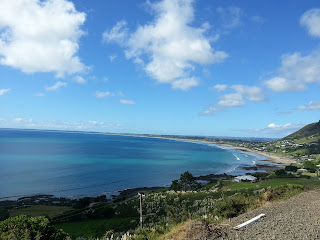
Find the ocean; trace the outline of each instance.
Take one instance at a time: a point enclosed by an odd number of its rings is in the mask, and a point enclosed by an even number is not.
[[[240,166],[245,165],[253,165],[266,157],[255,154],[217,146],[213,144],[143,137],[75,132],[6,129],[0,129],[0,200],[12,199],[26,195],[41,194],[52,194],[56,196],[74,198],[88,196],[95,196],[105,194],[109,196],[120,190],[139,187],[166,186],[170,185],[172,180],[179,178],[180,174],[186,171],[191,172],[194,176],[224,173],[236,175],[245,173]]]

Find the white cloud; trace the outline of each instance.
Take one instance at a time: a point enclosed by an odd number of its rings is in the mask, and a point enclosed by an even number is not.
[[[242,94],[238,93],[233,93],[231,94],[227,94],[219,98],[221,99],[217,104],[218,106],[225,107],[237,107],[244,106],[245,104],[245,102],[243,100]]]
[[[281,77],[274,77],[264,82],[263,84],[270,89],[277,92],[294,91],[300,91],[305,90],[305,86],[303,83],[296,81],[291,81],[285,78]]]
[[[261,88],[254,86],[234,85],[230,86],[217,84],[213,88],[213,89],[217,89],[219,91],[223,91],[229,88],[233,89],[235,92],[230,94],[226,94],[220,97],[220,101],[216,104],[217,106],[226,107],[240,107],[245,105],[245,99],[254,102],[258,102],[265,101],[266,97]]]
[[[307,55],[303,55],[299,52],[292,54],[287,54],[282,56],[282,60],[281,67],[277,71],[277,76],[274,77],[264,82],[267,87],[274,91],[282,92],[285,91],[301,91],[306,89],[306,84],[315,82],[320,84],[320,51],[314,51]]]
[[[22,123],[24,120],[21,118],[15,118],[13,121],[17,123]]]
[[[77,76],[72,80],[75,82],[79,84],[85,84],[87,82],[86,79],[85,79],[81,76]]]
[[[74,122],[66,121],[57,121],[53,120],[45,121],[35,121],[31,119],[16,118],[11,120],[0,119],[0,121],[4,126],[9,127],[18,127],[27,128],[61,130],[86,130],[91,131],[95,130],[100,131],[107,129],[111,130],[115,128],[117,128],[121,125],[118,123],[111,123],[99,121],[92,121],[94,120],[86,121],[78,121]]]
[[[295,124],[289,123],[285,124],[281,124],[270,123],[267,127],[259,129],[247,129],[243,131],[249,132],[247,131],[265,135],[267,136],[278,137],[284,137],[300,129],[306,125],[307,124]]]
[[[223,91],[225,91],[228,87],[229,86],[222,84],[218,84],[214,86],[211,88],[220,92]]]
[[[156,3],[147,2],[155,16],[154,20],[143,26],[139,26],[135,32],[129,34],[126,22],[122,21],[118,22],[112,29],[103,33],[103,37],[104,41],[109,42],[114,41],[125,47],[125,53],[127,58],[132,60],[142,66],[147,74],[161,83],[167,83],[171,84],[173,88],[177,88],[185,90],[198,84],[197,78],[190,75],[194,71],[197,65],[204,65],[222,62],[228,55],[222,51],[215,51],[210,43],[210,38],[205,37],[205,32],[209,26],[205,24],[198,28],[191,26],[194,19],[193,0],[164,0]]]
[[[110,62],[113,62],[117,57],[117,55],[110,55],[109,58]]]
[[[190,89],[190,88],[198,85],[199,84],[197,79],[193,77],[189,77],[191,78],[185,78],[173,81],[172,84],[172,88],[175,89],[180,89],[186,91]]]
[[[320,37],[320,8],[313,8],[315,9],[311,9],[305,12],[300,19],[300,24],[305,27],[310,35],[316,37]]]
[[[296,109],[301,110],[320,110],[320,102],[316,101],[310,101],[309,104],[305,105],[298,106]]]
[[[122,104],[127,104],[131,105],[135,104],[135,102],[131,100],[129,100],[121,99],[120,102]]]
[[[200,114],[203,116],[211,116],[215,113],[218,112],[222,112],[225,110],[213,107],[209,107],[209,108],[205,110]]]
[[[58,80],[55,84],[49,87],[46,87],[45,90],[48,91],[55,91],[62,87],[68,86],[67,85],[67,83],[65,82],[59,81]]]
[[[108,91],[104,92],[98,91],[95,93],[95,97],[98,98],[105,98],[109,96],[111,96],[111,92]]]
[[[236,28],[242,25],[242,23],[241,19],[243,15],[243,11],[240,8],[236,7],[229,7],[225,8],[219,7],[221,8],[217,8],[217,11],[220,16],[222,23],[223,27],[227,29],[231,29]]]
[[[250,101],[257,102],[265,101],[266,99],[266,98],[261,88],[255,86],[249,87],[251,86],[236,85],[234,85],[230,87],[236,91],[236,92],[241,94]]]
[[[52,0],[48,1],[32,0],[21,0],[17,1],[7,0],[2,0],[0,11],[0,30],[2,34],[0,36],[0,64],[19,69],[25,73],[44,72],[55,72],[58,77],[62,77],[66,74],[72,74],[83,71],[87,68],[80,60],[77,54],[79,47],[78,43],[79,39],[84,33],[80,28],[86,18],[85,14],[77,11],[72,2],[65,0]]]
[[[123,44],[126,39],[127,38],[129,29],[127,27],[127,22],[124,20],[122,20],[118,22],[117,23],[110,31],[105,31],[102,36],[104,41],[108,43],[113,41],[116,42]],[[111,58],[110,60],[112,61]]]
[[[2,96],[9,92],[11,90],[9,89],[0,89],[0,96]]]

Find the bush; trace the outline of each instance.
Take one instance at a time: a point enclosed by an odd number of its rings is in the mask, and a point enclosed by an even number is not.
[[[8,210],[6,209],[0,208],[0,221],[7,220],[5,219],[9,218],[10,215]]]
[[[298,168],[298,167],[291,164],[291,165],[285,167],[285,171],[296,172]]]
[[[58,229],[50,225],[48,219],[44,217],[30,217],[23,215],[21,215],[16,217],[8,219],[0,223],[0,239],[3,240],[38,239],[36,240],[71,240],[68,234],[64,232],[60,229]]]
[[[285,199],[295,195],[303,191],[304,187],[302,185],[292,184],[287,184],[283,186],[274,187],[267,190],[264,194],[264,200],[267,201],[271,201],[281,199]]]
[[[276,176],[286,176],[287,174],[287,172],[283,169],[278,169],[280,170],[276,170],[275,173]]]
[[[221,201],[217,202],[215,206],[214,213],[215,215],[220,216],[224,218],[230,218],[238,216],[240,214],[245,212],[252,204],[252,203],[249,198],[244,197],[246,196],[241,195],[237,195],[237,196],[223,198]]]

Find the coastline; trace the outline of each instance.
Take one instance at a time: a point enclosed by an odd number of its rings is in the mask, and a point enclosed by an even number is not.
[[[178,141],[197,142],[209,144],[213,144],[217,146],[227,147],[231,148],[245,152],[248,152],[261,155],[262,156],[266,157],[267,158],[260,161],[264,161],[272,163],[278,164],[278,167],[297,163],[295,161],[287,157],[276,155],[278,154],[264,152],[253,150],[248,148],[235,146],[228,144],[202,140],[193,139],[181,138],[175,138],[152,136],[131,135],[125,135],[128,136],[142,137],[151,138],[165,139]]]
[[[223,144],[212,141],[201,140],[184,138],[178,138],[168,137],[154,136],[132,135],[117,134],[117,135],[126,136],[140,137],[151,138],[165,139],[175,141],[180,141],[198,143],[202,143],[210,145],[215,146],[227,147],[231,149],[235,149],[240,151],[253,153],[258,154],[266,158],[260,157],[258,164],[253,165],[247,164],[249,165],[240,165],[239,169],[244,170],[242,174],[250,173],[251,172],[261,171],[271,172],[290,164],[291,163],[296,163],[292,160],[272,153],[266,153],[252,150],[247,148],[241,147],[233,146],[229,144]],[[214,179],[223,174],[209,174],[205,176],[197,176],[198,180],[210,179],[210,180]],[[129,192],[133,189],[118,189],[113,191],[118,193],[120,195],[121,192]],[[240,173],[232,174],[225,171],[224,175],[235,175]],[[144,186],[140,186],[139,190],[143,190]],[[159,186],[160,188],[166,186]],[[87,194],[90,196],[93,194]],[[149,188],[151,187],[147,187],[147,189]],[[265,161],[265,165],[264,162],[262,162]]]
[[[218,144],[214,143],[214,144],[222,146],[231,147],[237,150],[243,151],[245,152],[249,152],[261,155],[266,157],[267,159],[261,161],[266,161],[274,163],[281,165],[288,165],[296,163],[295,161],[287,157],[276,155],[278,154],[263,152],[254,150],[242,147],[239,147],[226,144]]]

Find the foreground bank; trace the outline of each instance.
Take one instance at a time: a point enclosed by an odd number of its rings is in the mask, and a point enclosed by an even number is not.
[[[251,209],[272,202],[291,197],[304,191],[320,187],[320,181],[314,175],[296,174],[288,174],[281,171],[270,173],[258,173],[259,181],[253,183],[247,182],[237,183],[227,179],[214,181],[204,186],[199,185],[192,181],[189,174],[182,174],[177,183],[166,189],[159,189],[149,193],[142,197],[143,229],[139,228],[140,223],[139,208],[140,205],[138,196],[128,200],[121,201],[111,204],[107,202],[103,198],[95,199],[90,203],[89,199],[79,199],[78,204],[73,206],[68,211],[49,217],[51,223],[58,229],[62,229],[66,232],[74,239],[80,236],[84,239],[90,239],[90,237],[105,239],[115,236],[131,235],[126,239],[174,239],[175,234],[186,221],[200,221],[206,224],[212,224],[217,227],[224,219],[234,217]],[[28,214],[27,209],[11,209],[10,214],[14,213],[19,216],[19,211],[23,211],[24,214]],[[29,214],[37,212],[37,206],[30,206],[31,210]],[[53,203],[48,209],[55,207]],[[48,215],[44,211],[41,215]]]

